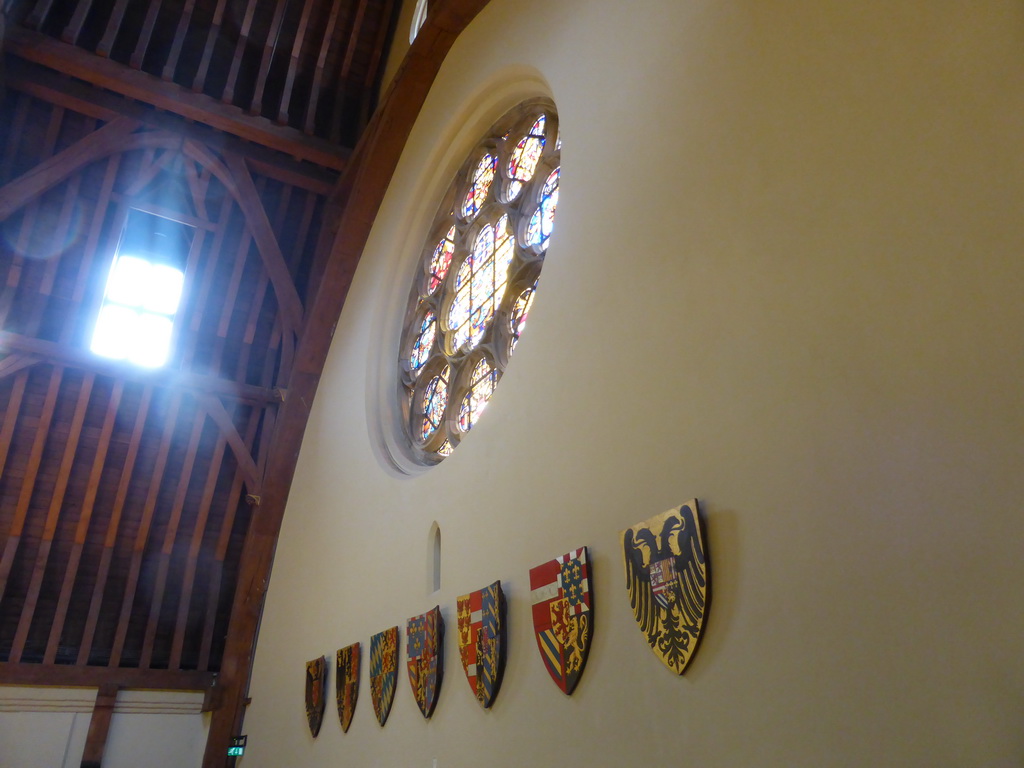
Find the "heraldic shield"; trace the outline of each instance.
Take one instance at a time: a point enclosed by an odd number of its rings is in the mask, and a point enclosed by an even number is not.
[[[372,704],[379,723],[383,726],[388,718],[394,698],[397,680],[399,627],[395,626],[372,636],[370,640],[370,679]]]
[[[327,661],[325,656],[306,662],[305,698],[306,710],[308,723],[311,733],[314,738],[318,735],[322,722],[325,705],[325,701],[327,677]]]
[[[339,718],[343,733],[348,731],[353,716],[359,688],[361,648],[360,642],[337,650],[336,669],[336,694]]]
[[[433,713],[438,697],[443,674],[443,648],[444,622],[439,607],[435,606],[430,612],[409,619],[407,623],[407,661],[408,674],[414,697],[420,710],[425,718],[429,718]]]
[[[505,602],[500,580],[486,588],[457,598],[457,615],[460,658],[470,686],[478,700],[485,709],[491,706],[499,691],[504,670],[506,652]]]
[[[709,594],[709,575],[703,535],[696,500],[692,500],[677,509],[673,509],[623,531],[622,539],[626,584],[636,621],[655,654],[674,672],[682,674],[693,656],[702,634]]]
[[[590,647],[592,632],[592,608],[590,588],[590,568],[587,555],[587,547],[582,547],[530,570],[533,624],[540,654],[548,672],[558,687],[567,695],[572,693],[582,674]]]

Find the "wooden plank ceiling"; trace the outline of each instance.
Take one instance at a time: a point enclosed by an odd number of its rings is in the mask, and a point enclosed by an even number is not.
[[[267,459],[303,325],[317,247],[336,182],[369,118],[397,8],[396,0],[144,0],[17,0],[7,5],[4,21],[4,90],[0,113],[0,682],[81,683],[208,689],[221,666],[243,547],[262,488]],[[88,349],[110,265],[129,211],[143,211],[193,227],[171,361],[156,372],[96,357]]]
[[[416,116],[447,50],[487,0],[438,0],[376,112],[371,113],[398,2],[394,0],[15,0],[7,5],[0,124],[0,683],[96,686],[100,691],[86,755],[91,765],[102,760],[104,722],[120,687],[205,690],[213,715],[204,766],[223,766],[229,737],[241,728],[253,648],[277,539],[299,448],[333,330],[372,222]],[[114,253],[131,210],[189,224],[194,234],[185,259],[185,287],[169,364],[154,371],[96,357],[88,349]]]

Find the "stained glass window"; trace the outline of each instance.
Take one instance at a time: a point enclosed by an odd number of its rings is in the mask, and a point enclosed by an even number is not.
[[[529,221],[526,240],[528,245],[537,247],[541,250],[546,249],[553,228],[558,199],[558,186],[560,169],[556,168],[548,176],[540,192],[539,201]]]
[[[462,399],[459,415],[459,428],[465,432],[472,428],[483,411],[492,395],[498,380],[498,371],[485,359],[480,359],[474,368],[471,376],[468,388]]]
[[[548,102],[535,101],[522,104],[499,120],[469,154],[438,209],[423,251],[418,278],[411,293],[402,345],[402,408],[407,417],[410,455],[421,464],[434,464],[452,453],[484,412],[525,328],[554,225],[558,194],[561,143],[556,112]]]
[[[414,341],[410,362],[411,369],[416,375],[428,359],[436,334],[436,318],[432,310],[427,309],[420,324],[420,329]]]
[[[420,438],[425,439],[435,433],[443,421],[444,413],[448,403],[448,380],[450,372],[449,366],[445,366],[443,370],[429,381],[424,390],[421,403],[422,416]]]
[[[498,159],[496,155],[486,152],[479,160],[473,173],[469,187],[463,199],[462,212],[463,218],[469,219],[475,217],[479,212],[490,191],[497,168]]]
[[[455,239],[455,229],[454,224],[437,245],[430,260],[427,293],[433,293],[444,280],[448,272],[454,251]]]
[[[508,174],[510,179],[507,193],[510,200],[515,199],[525,184],[531,180],[539,163],[545,143],[545,118],[542,114],[531,127],[527,135],[522,138],[511,152],[507,168]]]
[[[533,301],[535,290],[535,286],[531,286],[523,291],[516,300],[513,305],[512,312],[510,316],[510,328],[511,334],[510,347],[510,351],[514,349],[526,325],[527,316]]]
[[[514,250],[514,243],[506,215],[493,225],[485,225],[477,237],[473,250],[460,266],[455,283],[455,294],[448,318],[448,328],[453,332],[454,346],[457,350],[467,345],[470,350],[480,343],[505,292]]]

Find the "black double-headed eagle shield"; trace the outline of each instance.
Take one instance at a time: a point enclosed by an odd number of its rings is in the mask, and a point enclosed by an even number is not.
[[[306,662],[305,695],[306,712],[308,723],[311,733],[314,738],[318,735],[322,722],[326,699],[327,667],[326,656]]]
[[[693,656],[702,634],[709,597],[709,573],[703,534],[696,499],[621,532],[626,583],[635,618],[655,654],[674,672],[682,674]]]
[[[351,723],[358,695],[360,675],[361,646],[358,642],[338,650],[336,662],[336,694],[339,718],[343,732],[347,732]]]

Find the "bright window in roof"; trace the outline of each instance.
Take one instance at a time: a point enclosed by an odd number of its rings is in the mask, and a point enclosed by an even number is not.
[[[90,346],[92,352],[103,357],[130,362],[143,367],[155,368],[164,365],[170,357],[175,317],[178,311],[184,287],[184,269],[193,234],[191,226],[133,209],[129,214],[110,270]]]

